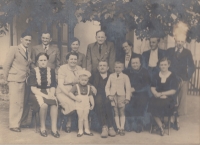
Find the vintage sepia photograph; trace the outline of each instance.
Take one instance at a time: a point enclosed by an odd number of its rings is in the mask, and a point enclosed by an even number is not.
[[[200,0],[0,0],[0,124],[0,144],[136,144],[157,144],[196,145],[200,144]]]

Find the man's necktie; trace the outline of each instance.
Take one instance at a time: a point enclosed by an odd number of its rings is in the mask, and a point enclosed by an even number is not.
[[[44,49],[45,53],[47,53],[47,47],[46,45]]]
[[[176,57],[179,57],[180,53],[181,53],[179,48],[176,52]]]
[[[28,61],[28,48],[26,48],[26,57]]]
[[[117,79],[119,76],[119,74],[117,74]]]
[[[103,45],[99,45],[99,53],[101,56],[101,46]]]

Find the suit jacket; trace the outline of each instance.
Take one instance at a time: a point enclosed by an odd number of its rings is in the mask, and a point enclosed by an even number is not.
[[[19,82],[24,82],[28,76],[30,72],[29,65],[30,67],[31,61],[31,49],[28,48],[28,57],[27,59],[26,54],[23,48],[19,45],[17,46],[11,46],[7,55],[5,62],[3,66],[4,75],[6,80],[8,81]]]
[[[57,73],[57,71],[60,66],[60,52],[58,48],[52,45],[49,45],[49,49],[47,51],[48,56],[49,54],[49,58],[48,62],[47,67],[51,67],[49,68],[54,69],[56,70]],[[37,55],[42,52],[45,52],[43,48],[43,46],[41,43],[40,45],[34,46],[32,50],[31,57],[33,62],[31,66],[33,68],[37,67],[36,66],[36,64],[35,60]]]
[[[106,96],[115,95],[117,92],[117,95],[125,95],[126,99],[129,100],[130,100],[131,94],[131,86],[129,78],[126,74],[122,73],[121,73],[118,78],[116,73],[112,73],[109,77],[105,88],[106,94]]]
[[[170,68],[169,69],[175,74],[185,81],[189,80],[192,76],[193,72],[194,74],[195,68],[194,63],[191,52],[190,50],[183,48],[182,52],[180,53],[178,57],[176,56],[175,47],[171,48],[170,47],[167,51],[167,56],[168,58],[171,62]]]
[[[97,42],[91,44],[89,44],[87,49],[86,60],[86,69],[91,72],[93,72],[97,71],[97,67],[100,60],[102,60],[102,59],[107,61],[109,65],[109,70],[110,72],[114,72],[114,68],[115,58],[116,53],[115,51],[114,44],[111,42],[106,42],[103,44],[102,45],[101,55],[99,54],[99,50]]]
[[[144,52],[143,52],[142,56],[143,62],[143,67],[146,69],[148,69],[150,54],[151,50],[149,50]],[[165,57],[165,55],[166,51],[158,48],[158,60],[163,59],[161,58]],[[159,69],[158,62],[157,64],[157,68]]]
[[[132,52],[130,60],[128,64],[128,68],[125,69],[127,69],[131,67],[131,59],[132,57],[136,57],[136,56],[140,57],[141,61],[142,61],[142,56],[143,55],[139,54]],[[120,61],[125,64],[125,54],[123,55],[122,56],[119,61]],[[141,63],[142,65],[142,62]]]
[[[77,65],[81,66],[82,68],[86,68],[86,59],[85,54],[84,54],[80,52],[78,52],[78,60]],[[67,61],[65,61],[65,64],[67,64]],[[68,52],[67,55],[69,54]]]

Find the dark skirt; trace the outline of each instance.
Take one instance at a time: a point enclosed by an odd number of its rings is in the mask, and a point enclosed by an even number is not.
[[[143,116],[147,107],[148,102],[149,100],[148,93],[134,93],[133,96],[132,96],[130,101],[129,104],[126,105],[126,116]]]
[[[161,117],[173,115],[173,114],[175,110],[175,102],[173,98],[171,96],[171,98],[169,97],[165,99],[163,99],[152,97],[150,100],[149,104],[148,111],[149,112],[154,116],[157,117]]]
[[[51,105],[57,105],[56,100],[51,99],[47,99],[41,96],[37,96],[31,92],[30,96],[30,100],[29,100],[31,108],[34,110],[32,111],[37,111],[35,112],[39,111],[41,104],[46,103],[44,104]],[[46,89],[41,89],[41,92],[45,94],[48,94]]]

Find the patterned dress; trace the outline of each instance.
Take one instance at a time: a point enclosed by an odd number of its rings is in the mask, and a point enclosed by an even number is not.
[[[38,88],[41,92],[45,94],[49,94],[50,90],[51,87],[55,87],[56,85],[55,74],[55,70],[52,69],[48,67],[46,68],[41,68],[37,67],[33,69],[32,68],[29,79],[29,84],[30,86],[34,86]],[[42,96],[34,94],[31,90],[30,98],[30,102],[31,106],[34,111],[39,111],[41,105],[43,105],[45,103],[49,105],[57,105],[57,101],[55,97],[55,99],[47,99]]]

